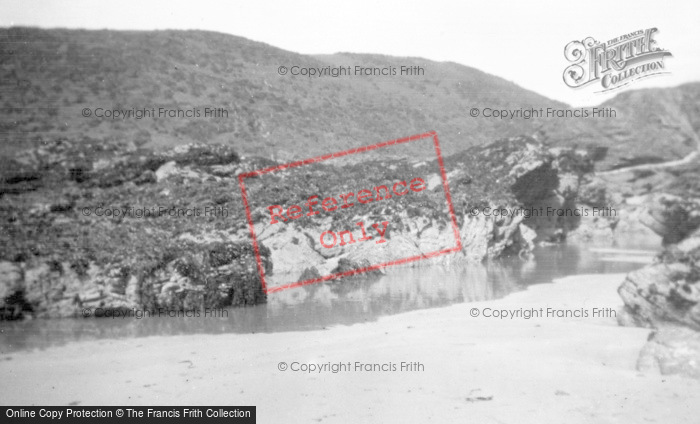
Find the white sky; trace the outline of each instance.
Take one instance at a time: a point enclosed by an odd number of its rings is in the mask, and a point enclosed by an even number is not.
[[[318,0],[290,1],[279,0],[231,1],[199,0],[194,1],[70,0],[0,0],[0,26],[25,25],[31,26],[100,29],[202,29],[234,34],[296,52],[307,54],[327,54],[339,52],[374,53],[398,56],[416,56],[438,61],[453,61],[502,77],[541,94],[576,106],[597,104],[611,96],[593,93],[594,89],[574,90],[563,84],[562,73],[568,63],[563,56],[564,46],[570,41],[591,36],[602,42],[639,29],[658,27],[657,45],[671,52],[674,57],[666,59],[667,68],[672,74],[650,78],[631,84],[630,89],[657,86],[673,86],[690,81],[700,81],[700,2],[696,0],[549,1],[545,0],[509,1],[466,1],[354,0],[339,2]]]

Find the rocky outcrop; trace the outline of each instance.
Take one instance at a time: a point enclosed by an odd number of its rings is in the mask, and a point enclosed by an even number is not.
[[[646,224],[663,238],[667,245],[655,264],[629,274],[619,290],[631,319],[637,324],[650,327],[657,327],[664,323],[670,322],[682,325],[700,331],[700,228],[700,202],[663,194],[655,197],[655,201],[649,206],[648,211],[642,218],[642,222]]]
[[[686,202],[694,203],[700,198],[700,161],[696,157],[690,161],[666,162],[658,166],[636,166],[609,171],[597,172],[593,179],[599,182],[604,187],[609,204],[618,210],[612,234],[614,238],[627,241],[631,238],[638,239],[650,239],[663,238],[663,244],[671,244],[679,242],[697,227],[697,208],[682,206]]]
[[[601,210],[613,205],[614,201],[609,194],[607,185],[593,176],[596,152],[581,149],[561,148],[551,148],[530,137],[516,137],[498,141],[478,149],[474,152],[479,164],[468,164],[480,173],[485,172],[484,167],[491,168],[498,179],[490,187],[504,187],[504,191],[513,194],[509,204],[522,210],[524,218],[521,222],[536,234],[534,243],[557,243],[569,239],[587,241],[593,239],[611,241],[619,217]]]
[[[668,242],[682,238],[680,242],[668,245],[654,264],[629,274],[618,290],[625,304],[624,310],[619,319],[621,324],[649,327],[656,330],[640,357],[640,367],[647,369],[654,365],[663,373],[680,373],[699,378],[700,351],[700,231],[695,223],[699,202],[663,195],[657,197],[658,202],[650,207],[649,218],[645,221]]]
[[[400,220],[403,225],[392,231],[388,242],[380,244],[372,242],[326,248],[320,245],[318,237],[327,227],[306,227],[301,229],[290,226],[280,227],[268,227],[260,232],[259,238],[271,249],[271,260],[274,264],[275,273],[267,277],[269,285],[283,285],[340,272],[350,271],[347,264],[357,264],[354,270],[374,264],[386,263],[407,258],[423,256],[423,259],[405,264],[411,267],[458,262],[479,262],[507,255],[527,255],[534,246],[535,232],[523,224],[523,215],[494,217],[481,215],[468,215],[459,217],[462,250],[451,254],[431,257],[437,251],[456,246],[456,241],[452,227],[426,218],[409,219],[405,214],[400,214],[396,221]],[[361,278],[373,278],[380,274],[363,273],[354,277]]]
[[[652,199],[648,212],[642,219],[644,224],[663,237],[664,244],[671,244],[678,243],[687,237],[696,229],[700,226],[700,201],[689,199],[685,199],[679,196],[665,194],[661,194]]]
[[[262,158],[241,158],[228,146],[188,145],[159,153],[136,147],[60,140],[17,155],[17,172],[4,173],[3,182],[13,185],[33,180],[32,188],[6,191],[0,198],[0,259],[5,265],[0,286],[0,306],[8,319],[30,314],[46,317],[77,315],[83,308],[102,309],[160,308],[187,309],[265,302],[252,251],[246,217],[236,175],[273,164]],[[257,228],[268,213],[264,206],[307,199],[311,194],[330,194],[405,179],[408,174],[424,176],[427,188],[421,195],[395,197],[389,202],[373,202],[365,207],[256,230],[263,248],[267,283],[282,284],[328,275],[353,263],[360,267],[421,255],[429,260],[410,262],[410,266],[458,261],[480,261],[506,255],[526,255],[537,241],[556,241],[569,227],[558,219],[537,221],[520,214],[473,214],[473,210],[515,209],[547,204],[564,205],[576,198],[583,177],[592,167],[586,152],[550,148],[527,136],[498,141],[447,159],[448,178],[463,250],[433,258],[433,252],[455,246],[454,233],[436,163],[395,158],[330,166],[306,167],[299,173],[287,173],[255,189],[256,178],[246,182],[250,198],[261,202],[250,211]],[[321,246],[317,237],[326,230],[339,231],[355,227],[358,221],[369,223],[391,221],[386,231],[387,244],[363,243],[330,249]],[[223,213],[206,215],[205,208]],[[376,273],[355,277],[370,278],[380,275]]]
[[[90,262],[84,270],[77,270],[68,263],[54,262],[43,262],[20,265],[8,262],[0,262],[0,294],[5,303],[0,305],[5,319],[17,319],[30,312],[35,317],[73,317],[104,316],[112,311],[145,310],[200,310],[235,305],[250,305],[265,302],[265,295],[262,291],[255,258],[249,245],[244,243],[214,243],[199,247],[171,261],[152,268],[132,269],[126,266],[101,266]],[[272,265],[269,259],[269,250],[263,247],[260,252],[266,272],[272,272]]]
[[[620,296],[625,300],[626,310],[635,324],[646,327],[657,328],[669,322],[680,324],[700,331],[700,286],[697,281],[698,269],[693,264],[678,262],[656,264],[629,274],[619,289]]]
[[[240,170],[240,159],[230,146],[204,145],[186,145],[159,152],[111,143],[76,142],[60,139],[19,153],[0,170],[0,310],[4,319],[16,319],[24,316],[55,317],[82,316],[82,309],[121,310],[137,308],[196,309],[265,302],[252,249],[237,232],[244,225],[240,217],[240,200],[233,197],[238,188],[234,176]],[[271,271],[270,251],[261,247],[264,266]]]
[[[25,313],[31,312],[31,306],[24,297],[23,276],[23,269],[17,264],[3,260],[0,264],[0,319],[12,320],[22,318]]]
[[[141,285],[141,298],[139,303],[154,308],[197,310],[229,306],[252,305],[265,302],[265,295],[262,289],[255,257],[252,249],[248,243],[217,243],[206,246],[196,255],[189,254],[170,263],[163,269],[155,270]],[[272,264],[269,258],[270,251],[261,245],[261,258],[266,273],[272,273]]]

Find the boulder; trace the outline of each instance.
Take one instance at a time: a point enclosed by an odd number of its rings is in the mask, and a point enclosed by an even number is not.
[[[0,320],[12,320],[22,318],[24,312],[30,309],[24,298],[23,275],[22,269],[18,264],[6,261],[0,262]]]
[[[655,328],[669,322],[685,326],[700,331],[700,283],[697,279],[698,268],[682,263],[659,263],[630,273],[617,291],[625,303],[625,312],[629,314],[632,321],[641,326]]]
[[[642,218],[642,223],[650,228],[659,235],[663,237],[664,244],[669,244],[678,243],[700,226],[700,201],[667,194],[660,194],[653,198],[647,212]]]
[[[694,378],[700,378],[700,231],[698,225],[699,202],[675,196],[660,195],[649,209],[645,223],[665,239],[666,247],[654,264],[629,274],[618,290],[625,304],[624,310],[619,319],[620,325],[636,325],[657,329],[641,353],[638,364],[640,370],[657,370],[663,374],[680,374]]]
[[[670,327],[660,329],[651,335],[648,342],[641,351],[636,367],[641,371],[658,373],[662,375],[681,375],[692,378],[700,379],[700,333],[683,327]]]
[[[305,268],[304,270],[298,278],[298,281],[304,281],[318,278],[322,277],[317,268],[315,267],[308,267],[310,268]]]

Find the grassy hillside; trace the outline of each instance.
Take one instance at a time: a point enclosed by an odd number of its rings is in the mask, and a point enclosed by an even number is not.
[[[608,140],[613,157],[617,158],[617,162],[610,162],[613,167],[680,158],[700,148],[700,83],[689,83],[675,88],[634,90],[622,93],[601,105],[601,107],[612,107],[618,112],[618,120],[601,121],[598,126],[604,138]]]
[[[472,107],[497,109],[567,107],[495,76],[456,63],[439,63],[422,59],[350,54],[305,56],[230,35],[200,31],[100,31],[13,28],[0,30],[0,130],[3,155],[62,139],[96,144],[121,143],[162,149],[193,142],[229,144],[243,154],[257,154],[282,160],[320,154],[436,129],[447,155],[500,138],[540,132],[553,144],[605,147],[611,151],[603,166],[615,166],[623,156],[634,154],[670,159],[681,157],[691,151],[698,132],[698,84],[679,89],[625,93],[608,104],[625,111],[618,119],[600,121],[553,118],[503,120],[469,116]],[[300,67],[353,66],[377,67],[421,65],[425,70],[424,76],[361,76],[312,78],[277,74],[278,66]],[[95,109],[161,108],[186,110],[210,108],[226,108],[228,117],[113,119],[94,117]],[[94,116],[82,117],[83,108],[90,108]]]

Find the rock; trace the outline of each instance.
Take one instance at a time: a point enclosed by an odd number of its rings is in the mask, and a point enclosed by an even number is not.
[[[700,228],[678,244],[667,246],[655,264],[630,273],[617,291],[625,302],[625,309],[637,324],[655,328],[664,323],[669,322],[685,326],[700,331]]]
[[[557,147],[549,149],[549,153],[554,157],[554,167],[562,174],[567,174],[581,176],[592,173],[595,168],[595,161],[602,159],[596,149],[575,149],[563,147]]]
[[[700,201],[696,200],[690,200],[677,196],[665,194],[661,194],[652,199],[648,212],[643,218],[642,222],[658,234],[663,237],[664,244],[671,244],[679,242],[700,226]]]
[[[558,173],[559,180],[559,184],[556,190],[559,195],[565,199],[569,201],[574,201],[580,199],[579,194],[581,185],[579,176],[575,174],[569,173],[561,174],[563,173]]]
[[[169,161],[158,168],[155,174],[158,183],[166,179],[170,176],[178,174],[178,169],[177,165],[175,161]]]
[[[407,231],[403,231],[393,234],[389,242],[380,244],[370,243],[357,244],[347,251],[342,257],[354,263],[360,263],[366,261],[372,264],[379,264],[420,255],[422,252],[416,242],[417,238],[415,232]],[[331,269],[326,266],[318,267],[321,271],[328,269],[329,273],[338,266],[337,262]],[[417,265],[421,261],[411,263]],[[443,246],[446,242],[442,240]],[[427,244],[429,240],[425,240]]]
[[[34,315],[43,318],[66,317],[81,316],[82,308],[101,308],[105,310],[139,308],[138,298],[134,296],[134,289],[128,286],[134,283],[130,276],[118,269],[98,267],[93,265],[88,267],[84,274],[79,274],[67,263],[50,263],[45,262],[31,266],[26,269],[24,281],[27,301],[31,306]]]
[[[483,259],[489,259],[505,255],[520,255],[524,252],[528,252],[533,248],[532,240],[528,240],[528,236],[523,236],[521,232],[523,216],[514,216],[500,217],[493,220],[493,229],[491,233],[491,238],[488,243],[488,247],[486,255]]]
[[[700,232],[698,228],[699,202],[693,199],[683,199],[676,196],[660,195],[649,210],[645,223],[665,239],[666,247],[654,264],[629,274],[618,290],[625,304],[623,313],[618,320],[621,325],[637,325],[658,329],[641,352],[638,364],[640,370],[657,370],[663,374],[679,374],[694,378],[700,378]]]
[[[646,196],[628,198],[614,206],[617,212],[617,217],[613,230],[613,235],[616,240],[629,240],[633,239],[653,241],[661,246],[663,238],[647,226],[643,224],[644,218],[647,214],[647,204],[650,202]]]
[[[142,290],[150,290],[152,295],[155,299],[154,308],[159,308],[171,310],[202,310],[206,308],[216,308],[222,306],[221,296],[217,296],[218,286],[213,282],[197,280],[182,275],[178,270],[180,263],[179,261],[173,261],[164,271],[157,274],[151,279],[147,280],[142,283]]]
[[[607,217],[591,216],[586,216],[581,218],[578,226],[567,234],[567,241],[584,243],[589,242],[605,243],[615,239],[615,220],[608,219]]]
[[[607,186],[601,179],[592,179],[585,184],[582,184],[579,189],[577,199],[578,203],[600,208],[611,206],[612,202],[608,193]]]
[[[47,140],[38,147],[19,152],[12,158],[0,158],[0,188],[5,188],[0,209],[3,226],[0,236],[0,260],[8,260],[0,287],[0,306],[12,319],[22,310],[38,317],[61,317],[80,316],[82,307],[118,310],[159,306],[171,308],[203,307],[264,302],[257,266],[247,234],[236,231],[246,226],[235,177],[240,159],[231,146],[205,144],[181,146],[160,152],[119,142],[63,139]],[[109,219],[95,216],[97,207],[140,210],[159,206],[203,211],[208,208],[225,211],[226,215],[187,217],[151,214],[143,219],[138,214]],[[271,273],[270,252],[261,246],[263,267]],[[259,169],[259,162],[249,161],[248,168]],[[229,241],[217,247],[209,242]],[[152,184],[169,178],[163,186]],[[217,167],[221,175],[214,175],[212,167]]]
[[[603,183],[590,177],[594,167],[593,157],[588,151],[569,148],[550,148],[530,137],[515,137],[494,142],[479,150],[477,154],[479,161],[485,163],[490,168],[489,172],[502,177],[497,182],[505,185],[518,203],[514,206],[537,213],[522,212],[525,216],[523,223],[537,233],[535,243],[558,243],[564,241],[571,232],[574,239],[588,239],[592,238],[612,240],[611,234],[616,224],[615,220],[598,220],[594,223],[585,222],[587,228],[576,231],[584,221],[572,211],[583,208],[605,206],[607,192]],[[564,215],[548,213],[549,209],[572,212]]]
[[[480,156],[488,156],[494,167],[493,171],[498,175],[506,175],[506,182],[510,187],[516,199],[525,206],[530,205],[542,199],[549,197],[559,185],[559,177],[557,171],[553,166],[554,158],[545,146],[528,137],[515,137],[490,144],[481,151]]]
[[[536,232],[528,226],[521,223],[519,226],[520,239],[523,251],[530,252],[534,247],[534,242],[537,236]]]
[[[142,291],[146,293],[150,303],[155,307],[178,310],[217,308],[234,305],[252,305],[265,302],[266,297],[262,289],[253,248],[244,243],[212,243],[202,246],[204,254],[180,258],[170,263],[163,272],[141,283]],[[263,265],[267,273],[271,273],[272,265],[269,259],[270,252],[266,247],[261,245],[260,252]]]
[[[133,181],[137,185],[155,183],[159,180],[158,179],[156,175],[153,171],[149,170],[146,170],[139,176]]]
[[[4,158],[0,163],[0,196],[7,194],[19,194],[35,190],[41,186],[43,174],[40,171],[17,161],[10,159]]]
[[[363,279],[369,279],[376,278],[382,275],[381,271],[375,270],[367,271],[359,273],[353,271],[365,269],[371,265],[371,263],[367,258],[359,261],[354,261],[347,258],[339,258],[337,265],[331,272],[332,274],[350,272],[351,274],[345,277],[345,279],[349,278],[354,280]]]
[[[223,144],[214,144],[210,145],[204,144],[188,144],[175,147],[173,150],[163,156],[166,158],[174,161],[181,165],[211,166],[236,164],[241,161],[239,155],[235,152],[231,146]]]
[[[694,329],[700,332],[700,284],[697,279],[697,269],[687,264],[679,263],[659,263],[630,273],[617,291],[625,303],[625,310],[631,314],[633,321],[642,326],[656,328],[669,322],[684,325]]]
[[[637,364],[638,370],[646,372],[656,372],[662,375],[680,375],[691,378],[700,379],[700,333],[683,327],[667,327],[654,332],[640,354]]]
[[[558,243],[564,241],[567,232],[577,227],[581,218],[575,216],[565,217],[559,217],[555,214],[549,213],[550,210],[562,210],[566,208],[575,209],[575,205],[567,202],[566,198],[556,193],[548,197],[535,201],[528,206],[528,210],[532,210],[535,212],[529,216],[525,216],[523,222],[528,226],[534,230],[537,235],[536,242],[553,243]]]
[[[23,289],[22,282],[22,269],[15,263],[4,261],[0,261],[0,300],[5,298]]]
[[[176,161],[170,161],[159,167],[155,172],[155,178],[157,182],[161,182],[169,178],[175,177],[179,177],[186,180],[192,180],[196,181],[206,179],[206,177],[190,168],[189,166],[181,167]]]
[[[506,216],[497,219],[487,216],[481,215],[466,217],[460,232],[463,250],[459,253],[470,262],[480,262],[486,259],[494,258],[506,254],[518,254],[522,251],[529,251],[533,246],[531,238],[534,231],[528,227],[523,235],[522,229],[527,227],[520,224],[524,222],[522,216]]]
[[[51,318],[81,316],[84,308],[99,309],[103,312],[139,309],[198,310],[236,305],[251,305],[265,302],[266,297],[262,290],[255,257],[251,247],[244,243],[210,243],[190,250],[197,251],[177,258],[158,268],[149,270],[134,270],[127,267],[89,265],[84,273],[79,273],[67,263],[47,261],[33,264],[23,271],[15,264],[4,262],[0,263],[0,269],[5,271],[0,286],[7,293],[21,293],[24,297],[16,296],[2,307],[16,309],[15,304],[37,317]],[[270,251],[261,244],[260,249],[263,265],[267,272],[271,272]]]
[[[274,275],[268,276],[268,284],[275,285],[293,283],[299,281],[296,277],[305,269],[314,267],[319,270],[328,259],[334,255],[329,251],[338,249],[327,249],[321,246],[317,240],[313,240],[303,232],[288,226],[274,228],[260,235],[260,239],[270,248],[270,255],[271,261],[274,265]]]
[[[426,183],[427,184],[428,190],[433,190],[441,186],[442,186],[442,180],[438,174],[432,174],[428,176]]]
[[[305,268],[301,275],[298,277],[298,281],[302,281],[319,278],[321,277],[321,275],[318,270],[314,267],[308,267],[310,268]]]
[[[88,307],[116,309],[163,307],[172,309],[254,304],[265,301],[235,175],[276,164],[263,158],[240,159],[229,146],[187,145],[159,152],[133,146],[59,140],[28,152],[27,169],[43,176],[41,192],[12,196],[6,209],[0,210],[12,231],[0,234],[1,258],[24,263],[21,283],[24,299],[38,317],[73,316]],[[262,264],[274,284],[299,281],[296,276],[328,275],[335,269],[355,268],[399,259],[424,256],[455,245],[454,234],[444,199],[441,180],[431,162],[402,159],[386,163],[350,163],[335,167],[306,168],[299,174],[280,174],[274,184],[256,188],[256,178],[248,179],[250,198],[263,203],[251,215],[259,228],[267,202],[297,202],[313,194],[332,193],[349,183],[382,169],[387,173],[375,176],[384,182],[416,173],[425,176],[428,188],[422,195],[389,202],[375,202],[357,213],[294,221],[291,225],[262,229],[257,236],[269,249],[261,247]],[[521,255],[532,249],[537,229],[521,216],[470,216],[471,207],[507,205],[512,208],[544,202],[568,203],[576,192],[586,161],[569,148],[554,151],[529,137],[502,140],[457,155],[461,165],[447,167],[463,249],[458,253],[412,262],[409,266],[456,261],[479,261],[504,255]],[[109,220],[80,212],[85,206],[148,207],[153,204],[171,207],[198,208],[215,205],[228,209],[226,219],[210,216],[182,219],[173,216],[125,217]],[[384,243],[369,242],[324,248],[318,236],[327,230],[338,231],[354,227],[359,222],[390,222]],[[547,239],[562,239],[562,228],[557,220]],[[4,179],[7,184],[33,179],[29,173],[26,177]]]
[[[346,272],[353,271],[362,267],[360,263],[355,261],[350,260],[346,258],[340,258],[337,265],[332,271],[332,273],[341,273]],[[369,265],[369,263],[366,264]]]
[[[25,311],[32,310],[24,298],[24,288],[22,282],[22,270],[17,264],[5,261],[0,262],[0,320],[12,320],[22,318]]]

